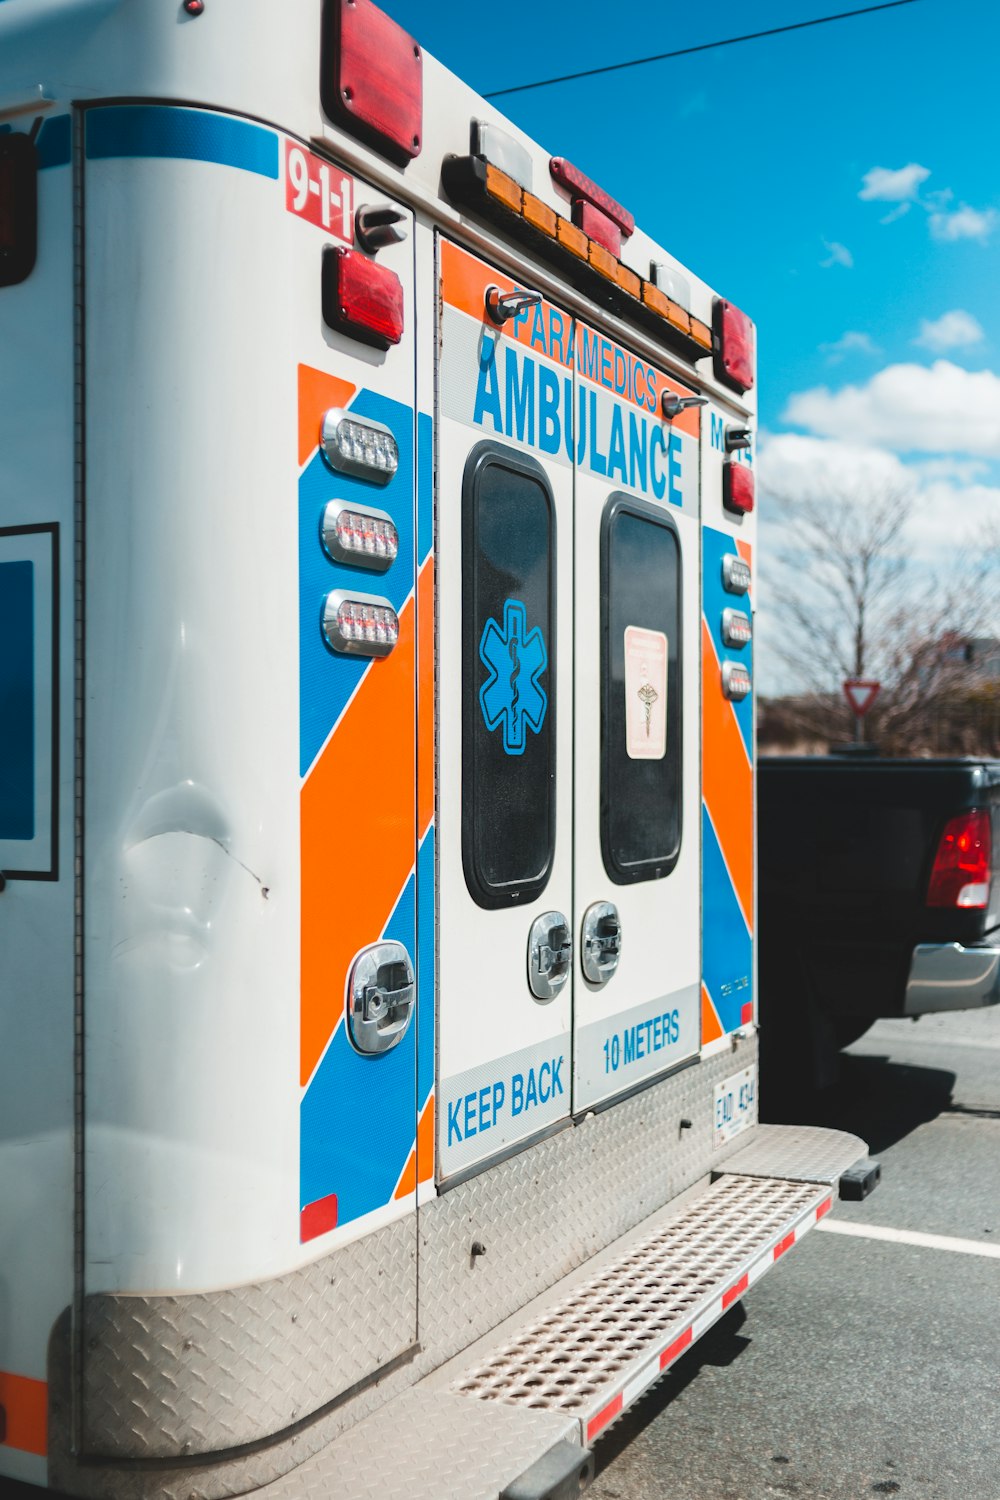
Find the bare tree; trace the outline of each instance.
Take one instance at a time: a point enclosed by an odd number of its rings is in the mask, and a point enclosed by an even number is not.
[[[780,661],[794,693],[792,713],[805,737],[827,741],[853,738],[856,724],[840,689],[847,678],[877,679],[883,686],[870,720],[876,737],[887,747],[919,754],[937,748],[945,706],[970,686],[967,640],[989,629],[997,572],[995,548],[954,556],[947,572],[913,559],[906,532],[915,504],[912,491],[887,485],[875,486],[826,480],[805,495],[768,491],[764,509],[769,518],[764,546],[763,641]]]

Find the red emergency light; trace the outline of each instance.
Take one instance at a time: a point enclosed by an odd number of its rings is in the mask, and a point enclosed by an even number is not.
[[[630,237],[635,227],[635,217],[626,209],[564,158],[555,157],[550,159],[550,171],[552,178],[576,199],[583,199],[616,224],[624,238]]]
[[[933,907],[976,909],[986,908],[989,902],[991,871],[991,827],[989,811],[981,809],[963,813],[949,820],[941,836],[928,886],[927,905]]]
[[[18,284],[29,276],[35,264],[37,252],[37,152],[34,144],[27,135],[20,133],[0,134],[0,287]]]
[[[713,308],[713,361],[716,378],[742,393],[751,389],[754,383],[754,330],[752,321],[738,307],[723,299],[716,299]]]
[[[723,464],[723,504],[728,511],[740,515],[748,514],[753,511],[755,498],[755,484],[753,470],[747,465],[730,461]]]
[[[419,154],[422,142],[422,50],[413,38],[370,0],[324,0],[321,72],[321,103],[327,115],[401,165]]]
[[[617,223],[607,215],[582,198],[573,200],[572,209],[572,222],[590,238],[595,240],[614,256],[619,257],[621,253],[622,233]]]
[[[324,252],[322,274],[322,307],[324,320],[328,326],[384,350],[400,342],[404,329],[404,305],[402,284],[394,272],[356,251],[332,246]]]

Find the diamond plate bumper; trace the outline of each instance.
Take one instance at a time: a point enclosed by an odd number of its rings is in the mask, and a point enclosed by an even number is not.
[[[271,1500],[362,1500],[405,1495],[408,1500],[491,1500],[557,1442],[591,1443],[832,1207],[838,1177],[867,1150],[862,1140],[839,1132],[767,1127],[760,1141],[732,1157],[715,1181],[682,1195],[535,1300],[499,1328],[358,1425],[288,1476],[258,1493]]]

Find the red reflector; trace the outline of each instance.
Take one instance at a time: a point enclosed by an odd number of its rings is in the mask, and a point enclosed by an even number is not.
[[[618,225],[605,214],[581,198],[573,200],[572,211],[572,222],[590,238],[595,240],[617,258],[621,251],[622,234]]]
[[[927,906],[957,908],[985,908],[989,902],[991,870],[991,829],[989,812],[981,809],[964,813],[950,820],[942,833],[930,879],[927,898]]]
[[[19,133],[0,134],[0,287],[18,284],[27,278],[35,264],[37,245],[37,153],[34,145],[27,135]]]
[[[723,503],[726,509],[737,514],[746,514],[753,511],[755,495],[755,483],[752,469],[745,464],[726,462],[723,467]]]
[[[338,1201],[335,1193],[307,1205],[301,1210],[300,1221],[300,1242],[304,1243],[336,1228],[338,1219]]]
[[[754,381],[754,331],[752,321],[734,305],[722,299],[716,299],[713,309],[713,360],[716,377],[742,393],[752,388]]]
[[[323,257],[322,311],[327,325],[362,341],[384,349],[400,342],[404,329],[403,288],[399,279],[394,272],[356,251],[329,247]]]
[[[345,123],[357,135],[371,138],[386,155],[402,164],[420,153],[422,133],[422,51],[411,36],[369,0],[326,0],[324,7],[323,56],[321,66],[321,99],[326,114]]]
[[[572,194],[574,198],[581,198],[599,210],[616,224],[626,239],[633,233],[635,226],[634,216],[595,183],[564,159],[556,157],[550,159],[550,172],[554,180]]]

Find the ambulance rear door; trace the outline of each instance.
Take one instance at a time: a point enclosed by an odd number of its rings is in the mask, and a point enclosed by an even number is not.
[[[487,295],[506,296],[519,289],[511,279],[442,237],[439,243],[441,306],[437,449],[440,935],[438,1177],[453,1178],[557,1126],[569,1115],[572,972],[572,649],[573,549],[571,448],[566,433],[572,401],[571,318],[543,300],[497,322],[486,312]]]
[[[576,324],[575,611],[575,871],[574,936],[578,954],[574,1014],[574,1112],[634,1088],[697,1055],[700,1038],[699,970],[699,460],[700,410],[693,405],[667,420],[662,410],[664,390],[686,398],[693,394],[595,328]]]

